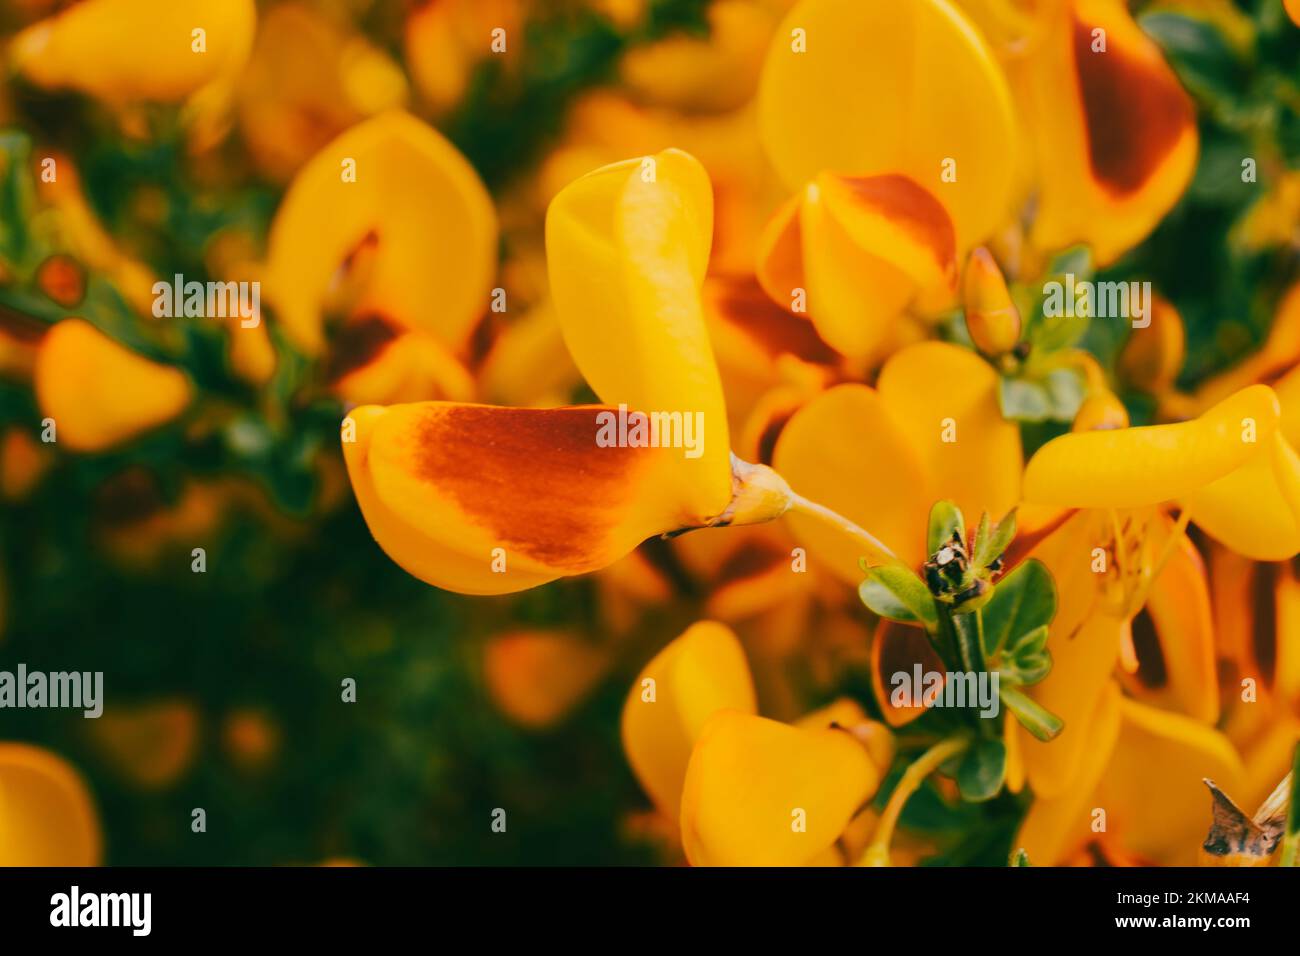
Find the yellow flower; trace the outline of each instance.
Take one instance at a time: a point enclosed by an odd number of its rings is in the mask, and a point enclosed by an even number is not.
[[[637,677],[624,704],[622,725],[623,745],[636,775],[663,815],[680,819],[682,844],[688,860],[695,866],[801,865],[820,863],[861,806],[873,795],[893,752],[886,732],[846,701],[790,725],[757,716],[752,680],[740,643],[726,626],[707,621],[695,624],[660,652]]]
[[[1078,242],[1088,243],[1097,262],[1106,265],[1146,237],[1185,191],[1196,164],[1198,140],[1194,106],[1156,45],[1133,20],[1123,0],[1042,0],[1025,19],[1023,34],[1009,42],[1003,59],[1016,93],[1020,116],[1032,151],[1032,179],[1038,198],[1031,236],[1038,249],[1053,250]]]
[[[827,0],[805,0],[794,7],[774,35],[764,68],[759,98],[760,127],[766,152],[788,188],[800,190],[773,218],[760,244],[758,275],[770,297],[793,312],[806,314],[826,342],[850,358],[873,363],[899,345],[898,331],[907,312],[928,318],[953,306],[959,256],[1002,225],[1011,215],[1016,133],[1010,95],[1002,73],[976,29],[947,0],[920,0],[904,4],[859,4]]]
[[[489,195],[472,167],[439,132],[406,112],[389,111],[352,127],[320,151],[294,178],[277,212],[268,237],[267,293],[288,336],[308,354],[319,355],[326,345],[323,314],[340,281],[355,281],[348,317],[378,315],[400,330],[423,330],[453,353],[462,348],[489,303],[490,285],[496,262],[496,219]]]
[[[753,683],[743,650],[732,630],[719,623],[704,620],[693,625],[656,655],[642,670],[629,691],[622,712],[622,738],[625,752],[636,776],[661,813],[675,819],[679,816],[682,789],[691,752],[707,719],[720,709],[755,714],[757,707]]]
[[[854,384],[839,385],[815,397],[789,419],[776,444],[773,465],[797,493],[829,507],[876,536],[910,567],[922,563],[929,509],[939,499],[953,500],[966,515],[1002,516],[1019,502],[1022,459],[1018,427],[1003,419],[997,395],[997,375],[987,363],[968,350],[947,343],[929,342],[910,346],[892,356],[883,367],[876,388]],[[795,532],[809,544],[809,551],[844,580],[855,585],[861,581],[861,546],[801,513],[790,516]]]
[[[832,727],[805,729],[737,711],[723,710],[714,714],[704,725],[693,750],[682,792],[682,839],[688,860],[695,866],[789,866],[807,864],[832,847],[862,804],[874,794],[882,776],[865,747],[846,730]]]
[[[1284,6],[1286,11],[1293,22],[1300,27],[1300,0],[1284,0]]]
[[[100,862],[102,845],[98,822],[91,796],[79,774],[63,760],[43,749],[21,743],[0,743],[0,866],[93,866]]]
[[[548,218],[547,238],[553,295],[567,346],[580,371],[607,406],[522,409],[438,402],[356,409],[343,424],[343,446],[352,483],[373,535],[396,562],[428,583],[467,593],[506,593],[607,566],[652,535],[696,527],[769,520],[786,510],[785,485],[765,468],[747,465],[733,475],[723,394],[701,313],[699,292],[708,258],[711,215],[709,181],[697,161],[682,152],[669,152],[609,166],[578,180],[556,198]],[[649,414],[676,415],[680,425],[671,440],[649,441]],[[637,442],[615,436],[636,412],[644,433]]]
[[[1239,754],[1222,734],[1190,718],[1159,710],[1122,697],[1113,683],[1100,698],[1088,720],[1079,726],[1088,739],[1081,749],[1083,764],[1071,787],[1053,798],[1036,797],[1012,845],[1026,850],[1034,865],[1058,865],[1068,861],[1093,841],[1127,861],[1149,865],[1193,865],[1197,860],[1197,851],[1209,825],[1210,799],[1202,781],[1208,777],[1229,793],[1240,787],[1244,772]]]
[[[956,239],[948,213],[934,196],[907,177],[891,174],[869,177],[848,177],[823,171],[777,213],[760,240],[757,276],[770,297],[793,312],[806,314],[822,339],[843,355],[859,359],[876,359],[898,340],[900,320],[908,308],[932,315],[953,304],[957,282]]]
[[[1190,512],[1191,519],[1206,532],[1239,553],[1261,560],[1279,560],[1300,553],[1300,459],[1279,429],[1280,410],[1277,395],[1265,385],[1253,385],[1220,402],[1194,421],[1125,429],[1070,434],[1051,441],[1037,452],[1025,470],[1025,500],[1057,506],[1096,508],[1137,508],[1176,500]]]
[[[57,323],[44,338],[38,352],[34,374],[36,396],[43,415],[54,420],[58,444],[80,452],[101,452],[177,418],[193,399],[193,385],[181,370],[163,365],[133,353],[82,319],[72,318]]]
[[[916,0],[906,3],[856,3],[839,0],[804,0],[791,10],[774,35],[764,68],[759,95],[760,122],[768,155],[790,189],[798,189],[824,172],[856,177],[895,175],[907,177],[938,200],[951,216],[959,251],[984,239],[1010,216],[1017,135],[1011,97],[1005,78],[976,28],[946,0]]]

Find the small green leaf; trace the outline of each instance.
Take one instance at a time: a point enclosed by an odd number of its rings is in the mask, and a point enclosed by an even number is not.
[[[977,538],[974,562],[977,567],[986,567],[1004,552],[1014,537],[1016,530],[1016,509],[1012,508],[990,532],[988,528],[988,513],[984,513]]]
[[[1032,865],[1026,850],[1023,848],[1019,848],[1011,854],[1008,862],[1008,866],[1013,867],[1029,867]]]
[[[938,613],[933,598],[925,585],[917,575],[901,564],[891,564],[868,569],[868,576],[859,587],[859,595],[865,605],[878,615],[894,620],[906,622],[919,622],[932,632],[938,625]]]
[[[1005,779],[1006,767],[1006,749],[1002,739],[982,739],[963,754],[956,773],[956,780],[963,799],[969,802],[981,802],[994,798],[1001,790]]]
[[[1039,655],[1045,652],[1046,644],[1049,634],[1049,629],[1045,624],[1025,633],[1009,642],[1008,649],[1016,658]]]
[[[1061,719],[1044,708],[1021,691],[1003,684],[1000,689],[1000,696],[1002,701],[1025,728],[1038,739],[1045,742],[1054,738],[1063,729],[1064,724]]]
[[[948,543],[955,533],[965,542],[966,533],[963,514],[953,501],[943,500],[935,503],[930,511],[927,540],[927,555],[932,555]]]
[[[1004,647],[1016,644],[1026,634],[1050,623],[1056,611],[1056,596],[1054,583],[1050,573],[1044,565],[1035,559],[1027,559],[996,584],[994,594],[983,610],[985,656],[990,658]]]

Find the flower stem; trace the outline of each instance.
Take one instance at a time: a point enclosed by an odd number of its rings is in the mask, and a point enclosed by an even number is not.
[[[791,492],[790,503],[790,510],[819,520],[824,524],[842,533],[865,547],[868,552],[867,557],[877,562],[891,563],[898,560],[897,556],[882,542],[872,534],[846,518],[820,504]]]
[[[944,740],[934,745],[907,767],[891,795],[882,813],[871,843],[858,863],[863,866],[889,866],[889,849],[895,828],[906,803],[930,774],[951,758],[963,752],[970,744],[970,737],[959,735]]]

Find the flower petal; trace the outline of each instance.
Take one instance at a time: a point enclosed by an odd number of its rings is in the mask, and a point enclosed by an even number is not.
[[[643,669],[630,690],[622,711],[621,732],[625,753],[640,783],[662,813],[674,819],[678,817],[690,753],[706,721],[721,709],[752,714],[757,710],[753,683],[743,649],[732,631],[723,624],[704,620],[693,625],[656,655]]]
[[[1245,777],[1240,757],[1225,736],[1193,719],[1126,699],[1121,702],[1121,729],[1111,760],[1097,792],[1095,805],[1106,809],[1109,838],[1118,840],[1127,850],[1159,865],[1193,865],[1206,832],[1210,799],[1203,782],[1208,777],[1227,793],[1239,792]]]
[[[848,3],[837,0],[805,0],[793,8],[775,33],[764,68],[759,97],[760,128],[769,157],[790,188],[798,188],[824,170],[851,175],[903,174],[935,193],[953,217],[959,248],[964,249],[988,236],[1010,212],[1014,165],[1006,159],[1015,152],[1016,129],[1006,81],[974,26],[946,0],[913,0],[907,3]],[[945,161],[955,161],[955,180],[942,181]]]
[[[436,586],[464,593],[504,593],[536,586],[560,576],[581,574],[611,564],[648,537],[693,523],[680,504],[682,450],[597,445],[601,408],[521,409],[433,402],[385,407],[367,406],[354,410],[344,422],[344,451],[353,487],[372,533],[391,558],[415,576]],[[355,441],[347,441],[349,421],[355,429]]]
[[[1117,686],[1109,681],[1078,728],[1085,740],[1079,749],[1080,759],[1069,786],[1060,788],[1051,796],[1037,794],[1013,842],[1013,847],[1025,849],[1032,864],[1042,866],[1059,865],[1092,837],[1092,814],[1095,804],[1091,799],[1112,755],[1120,728],[1120,694]]]
[[[24,30],[14,39],[11,53],[16,67],[33,82],[45,88],[73,88],[113,103],[140,101],[177,102],[212,81],[235,74],[249,56],[256,24],[254,0],[86,0]],[[205,53],[194,52],[193,29],[204,29]]]
[[[175,368],[159,364],[129,351],[82,319],[72,318],[57,323],[46,336],[39,349],[34,374],[35,391],[43,414],[55,420],[59,443],[80,452],[100,452],[174,419],[190,404],[194,390],[186,374]]]
[[[1300,552],[1300,523],[1292,504],[1300,505],[1300,460],[1281,434],[1274,434],[1269,444],[1270,450],[1257,454],[1225,476],[1189,494],[1184,501],[1198,527],[1233,551],[1256,560],[1271,561],[1288,559]]]
[[[726,506],[730,492],[729,445],[724,397],[701,308],[700,290],[707,267],[712,225],[712,199],[709,177],[696,159],[675,149],[652,156],[606,166],[571,183],[552,202],[547,213],[546,240],[552,292],[566,343],[579,369],[601,400],[611,405],[626,404],[632,411],[702,413],[707,436],[692,497],[696,511],[716,515]]]
[[[877,537],[911,566],[923,561],[929,504],[933,498],[930,481],[920,455],[887,407],[881,395],[864,385],[841,385],[820,394],[793,415],[780,434],[773,458],[774,466],[798,494],[834,510]],[[807,543],[812,557],[855,586],[863,578],[858,561],[864,554],[862,548],[838,532],[797,512],[787,517],[798,538]]]
[[[102,846],[98,822],[91,796],[80,776],[70,765],[46,750],[20,743],[0,743],[0,866],[94,866],[100,862]]]
[[[1077,631],[1069,633],[1054,625],[1050,629],[1047,647],[1052,659],[1052,670],[1043,681],[1029,689],[1030,696],[1038,703],[1062,719],[1065,725],[1059,736],[1048,742],[1041,741],[1020,728],[1021,747],[1027,778],[1036,795],[1052,798],[1073,787],[1084,766],[1090,744],[1087,723],[1108,683],[1115,666],[1126,622],[1100,610],[1085,620]]]
[[[956,502],[973,525],[986,510],[995,521],[1019,502],[1022,455],[1018,425],[1003,418],[998,397],[998,375],[985,361],[966,349],[944,342],[926,342],[907,347],[892,356],[882,369],[878,384],[880,397],[919,453],[930,477],[933,500],[948,499]]]
[[[1132,634],[1139,664],[1139,670],[1125,681],[1126,688],[1136,697],[1151,705],[1179,712],[1211,725],[1218,721],[1219,697],[1212,615],[1206,569],[1198,551],[1186,536],[1181,535],[1168,561],[1152,584],[1147,596],[1146,611],[1132,621]]]
[[[486,189],[466,159],[438,131],[405,112],[393,110],[356,125],[331,142],[299,171],[278,209],[269,234],[267,292],[286,331],[299,347],[315,355],[324,348],[323,311],[340,271],[355,250],[373,244],[373,259],[354,311],[382,315],[404,328],[422,330],[439,338],[452,351],[460,350],[487,306],[497,255],[496,214]],[[355,163],[355,181],[346,175]]]
[[[874,792],[882,777],[863,744],[842,729],[802,729],[738,711],[724,709],[708,719],[691,754],[682,795],[681,816],[683,846],[693,866],[766,866],[799,865],[815,858],[836,841],[858,809]]]
[[[1072,0],[1048,8],[1047,23],[1026,61],[1030,66],[1022,84],[1038,163],[1039,205],[1033,240],[1045,249],[1057,249],[1076,242],[1088,243],[1099,263],[1107,264],[1147,235],[1183,193],[1195,167],[1198,138],[1193,105],[1155,43],[1135,24],[1123,0]]]
[[[1222,478],[1268,447],[1278,422],[1279,408],[1275,394],[1264,385],[1245,388],[1212,408],[1195,421],[1124,429],[1083,432],[1061,436],[1045,444],[1029,462],[1024,474],[1024,497],[1031,502],[1076,507],[1137,507],[1179,498]]]

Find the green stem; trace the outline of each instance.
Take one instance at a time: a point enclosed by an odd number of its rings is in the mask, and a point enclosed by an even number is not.
[[[896,826],[906,803],[932,773],[951,758],[963,752],[970,744],[970,739],[965,734],[948,738],[934,745],[907,767],[891,795],[882,813],[872,840],[858,863],[863,866],[889,866],[889,849]]]

